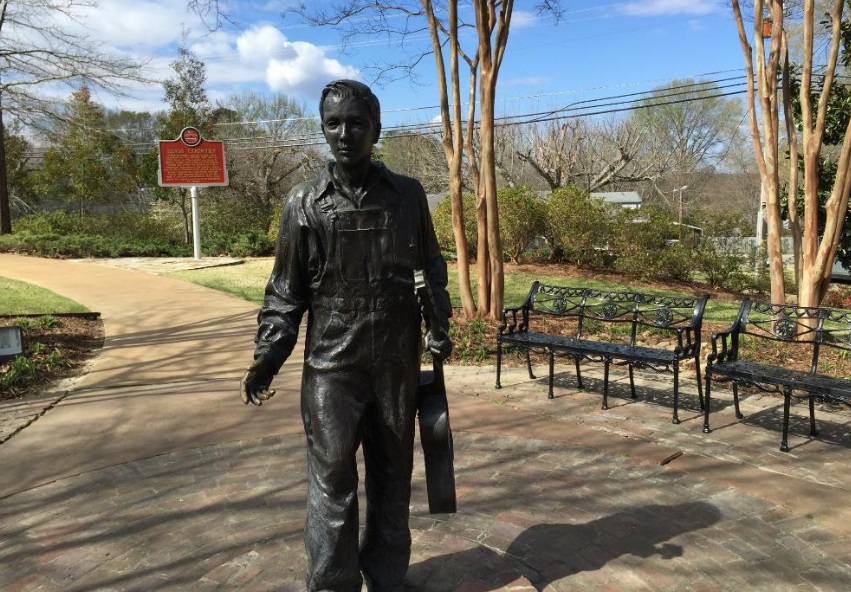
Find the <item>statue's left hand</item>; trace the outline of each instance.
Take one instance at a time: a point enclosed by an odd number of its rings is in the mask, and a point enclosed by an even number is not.
[[[256,359],[248,369],[240,382],[240,393],[242,401],[246,405],[250,403],[259,406],[265,401],[275,395],[276,390],[268,390],[276,373],[276,369],[269,361],[262,357]]]
[[[447,332],[442,328],[435,331],[430,330],[426,333],[425,340],[426,348],[431,352],[434,357],[440,360],[445,360],[451,355],[453,348],[452,342]]]

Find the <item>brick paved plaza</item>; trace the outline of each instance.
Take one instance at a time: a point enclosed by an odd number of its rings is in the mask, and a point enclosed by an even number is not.
[[[600,410],[599,376],[589,367],[586,391],[578,390],[569,364],[557,376],[555,400],[547,400],[545,379],[529,381],[524,369],[510,369],[503,377],[503,390],[493,390],[493,367],[447,367],[455,442],[459,512],[454,515],[428,515],[421,457],[417,457],[412,505],[413,555],[408,577],[409,589],[424,592],[623,590],[648,591],[842,591],[851,589],[851,471],[851,413],[826,406],[816,412],[823,433],[814,441],[806,436],[805,405],[797,406],[788,455],[779,451],[780,399],[750,396],[744,400],[745,420],[735,421],[727,394],[720,392],[711,434],[702,434],[693,379],[685,375],[681,426],[671,425],[667,377],[642,374],[638,400],[630,400],[624,376],[613,384],[609,411]],[[304,562],[305,451],[298,410],[299,364],[287,364],[278,379],[276,399],[259,410],[241,406],[235,386],[250,354],[256,310],[249,302],[137,270],[0,255],[1,274],[45,286],[102,313],[107,337],[104,349],[82,378],[29,402],[0,402],[0,540],[0,591],[186,590],[302,591]]]

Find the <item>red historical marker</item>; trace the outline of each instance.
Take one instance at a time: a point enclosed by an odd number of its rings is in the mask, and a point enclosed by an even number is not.
[[[165,187],[195,187],[224,186],[228,185],[228,180],[223,142],[204,140],[197,128],[187,127],[181,133],[178,139],[170,141],[159,140],[159,164],[158,177],[159,185]]]

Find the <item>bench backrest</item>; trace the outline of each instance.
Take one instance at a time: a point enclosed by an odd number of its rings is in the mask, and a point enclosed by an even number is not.
[[[534,282],[525,306],[528,310],[548,315],[576,318],[576,337],[582,337],[584,333],[596,330],[602,323],[611,327],[622,326],[630,344],[635,344],[644,328],[668,331],[684,328],[692,328],[698,347],[703,315],[708,297],[673,297],[625,291],[609,291],[575,287],[557,286]]]
[[[817,307],[807,307],[792,305],[782,305],[756,301],[746,298],[742,303],[736,322],[732,345],[738,358],[791,367],[796,367],[811,373],[827,372],[833,374],[837,370],[820,367],[822,349],[829,348],[840,352],[840,359],[846,358],[851,372],[851,311]],[[771,345],[759,345],[760,341]]]

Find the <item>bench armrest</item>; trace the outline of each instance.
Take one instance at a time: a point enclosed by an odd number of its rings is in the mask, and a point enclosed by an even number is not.
[[[498,333],[501,334],[519,332],[524,332],[528,329],[529,315],[529,307],[525,304],[517,307],[505,307],[502,312],[500,325],[498,327]]]
[[[674,350],[677,355],[681,357],[691,357],[698,353],[700,345],[699,337],[700,331],[694,327],[690,326],[675,328],[674,332],[677,338],[677,344]]]
[[[711,352],[707,358],[707,365],[709,365],[738,359],[738,327],[734,326],[726,330],[713,333],[711,336]]]
[[[513,307],[509,306],[502,309],[501,322],[498,328],[499,334],[519,332],[524,332],[528,330],[529,320],[529,313],[534,304],[535,296],[540,286],[540,282],[534,281],[523,303]],[[519,322],[518,319],[518,313],[522,313]]]

